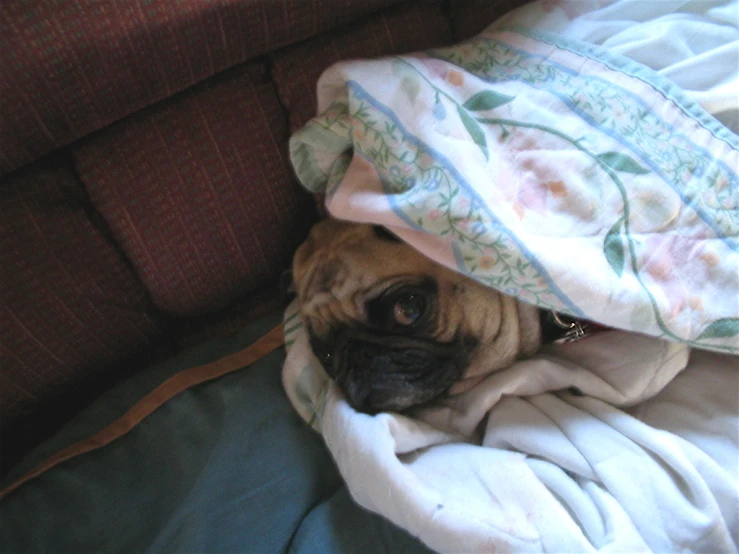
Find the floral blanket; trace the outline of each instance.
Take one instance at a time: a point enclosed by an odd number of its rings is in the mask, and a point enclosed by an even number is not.
[[[644,67],[591,46],[520,28],[490,31],[461,45],[408,56],[338,64],[326,72],[318,83],[319,115],[293,136],[290,144],[292,161],[302,183],[313,192],[326,193],[329,212],[338,218],[382,223],[425,254],[488,285],[538,305],[611,326],[721,352],[739,353],[739,139],[664,79]]]
[[[736,103],[737,1],[542,0],[512,12],[505,24],[536,22],[536,29],[494,26],[480,36],[455,47],[388,59],[340,63],[327,71],[318,83],[319,114],[291,139],[291,157],[299,178],[309,190],[325,194],[328,211],[338,218],[383,224],[427,256],[489,285],[543,307],[587,318],[615,328],[574,343],[543,347],[536,356],[490,374],[471,390],[405,414],[385,413],[371,416],[354,411],[311,353],[296,301],[285,312],[286,356],[282,384],[299,415],[322,434],[355,501],[384,516],[439,552],[739,552],[739,416],[738,412],[739,368],[739,138],[696,104],[697,100],[728,122]],[[637,59],[657,60],[676,79],[695,85],[688,96],[652,69],[612,53],[617,48]],[[591,41],[577,42],[542,32],[543,27]],[[594,45],[600,40],[615,45],[607,51]],[[583,396],[566,392],[575,386]]]

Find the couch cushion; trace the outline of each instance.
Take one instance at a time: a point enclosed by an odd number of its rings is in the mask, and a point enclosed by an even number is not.
[[[375,57],[408,52],[452,43],[451,29],[440,1],[425,1],[399,5],[341,29],[281,50],[273,54],[273,77],[277,85],[282,103],[290,111],[290,127],[293,132],[303,126],[305,122],[316,114],[316,82],[324,70],[334,63],[344,59]]]
[[[249,292],[247,296],[235,300],[217,312],[176,319],[170,322],[169,329],[171,333],[165,347],[173,349],[170,355],[178,353],[209,340],[231,335],[252,321],[276,310],[284,308],[286,301],[285,291],[281,283],[275,283]]]
[[[146,2],[80,0],[73,2],[32,2],[12,0],[0,2],[0,95],[4,102],[0,114],[0,176],[76,139],[246,60],[361,17],[397,0],[344,0],[327,4],[320,0],[177,0],[150,0]]]
[[[0,287],[0,319],[3,323],[0,346],[0,421],[4,422],[30,411],[53,396],[79,386],[93,375],[100,374],[124,358],[146,350],[161,333],[161,326],[152,303],[134,273],[95,220],[81,185],[70,170],[70,160],[56,159],[47,165],[8,178],[0,188],[0,249],[2,256]]]
[[[97,209],[103,214],[114,236],[148,288],[156,305],[170,314],[187,315],[217,310],[237,297],[277,279],[281,270],[289,268],[292,252],[314,221],[315,211],[307,194],[295,183],[286,155],[288,132],[284,114],[263,66],[254,62],[229,71],[171,99],[128,118],[99,133],[74,149],[79,172]]]

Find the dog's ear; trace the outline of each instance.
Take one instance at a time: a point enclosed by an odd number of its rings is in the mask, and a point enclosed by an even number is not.
[[[444,392],[463,376],[471,352],[475,345],[472,340],[458,340],[451,343],[442,343],[410,337],[378,336],[376,337],[348,338],[338,360],[337,381],[344,391],[350,404],[357,410],[371,413],[383,410],[398,410],[431,400]]]

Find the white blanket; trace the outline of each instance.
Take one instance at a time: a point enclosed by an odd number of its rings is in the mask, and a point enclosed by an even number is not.
[[[604,332],[573,344],[546,347],[539,356],[493,374],[469,392],[408,416],[389,413],[371,416],[355,412],[313,358],[293,304],[287,314],[289,352],[283,376],[288,394],[299,413],[323,435],[356,502],[390,519],[440,552],[728,552],[736,551],[739,507],[739,429],[737,425],[738,367],[736,357],[690,350],[684,346],[621,331]]]
[[[300,415],[323,435],[356,502],[378,512],[440,552],[593,552],[735,552],[739,547],[739,365],[737,357],[697,350],[681,344],[621,331],[604,332],[573,344],[546,347],[534,358],[492,374],[472,390],[410,414],[366,415],[354,412],[311,355],[295,302],[286,312],[286,343],[289,349],[282,379],[289,397]],[[737,2],[664,0],[652,2],[628,0],[537,1],[508,16],[499,25],[528,24],[613,49],[659,71],[680,85],[708,110],[729,124],[736,120],[737,62]],[[363,191],[357,189],[334,204],[334,216],[370,220],[373,214],[361,213]],[[727,318],[723,318],[709,337],[736,346]],[[727,306],[735,312],[738,291],[733,278],[725,290]],[[470,154],[480,155],[474,143]]]
[[[495,23],[496,27],[519,24],[557,33],[572,39],[604,47],[614,53],[622,55],[653,69],[676,84],[694,100],[735,132],[739,134],[739,6],[735,0],[563,0],[555,1],[533,2],[508,14]]]

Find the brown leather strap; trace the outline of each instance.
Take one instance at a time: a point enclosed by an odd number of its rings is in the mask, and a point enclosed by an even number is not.
[[[144,419],[174,396],[192,387],[217,378],[250,365],[262,358],[284,344],[283,326],[280,324],[249,346],[242,350],[211,363],[187,369],[169,378],[139,401],[125,414],[94,435],[78,442],[58,452],[29,471],[0,492],[0,500],[25,483],[37,477],[56,466],[72,458],[102,447],[126,434]]]

